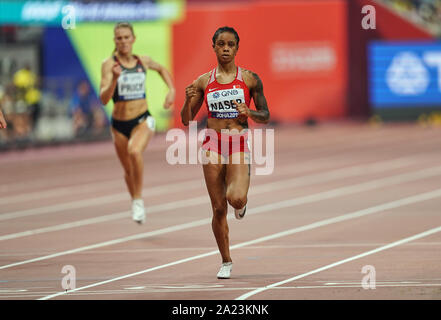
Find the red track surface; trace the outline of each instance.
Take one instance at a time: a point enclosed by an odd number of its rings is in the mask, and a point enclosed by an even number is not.
[[[211,211],[200,165],[169,165],[165,159],[166,143],[164,135],[157,135],[145,153],[144,199],[148,209],[147,222],[141,226],[134,223],[130,216],[130,200],[123,180],[122,171],[111,142],[0,154],[0,299],[120,299],[215,300],[243,298],[250,299],[441,299],[441,153],[440,146],[441,130],[410,125],[391,125],[379,127],[355,124],[334,124],[312,127],[275,128],[275,166],[272,175],[256,175],[253,164],[247,214],[244,220],[236,221],[231,208],[229,213],[230,239],[234,264],[231,280],[219,280],[215,277],[221,263],[211,228]],[[64,265],[73,265],[76,271],[76,290],[65,292],[61,285]],[[362,288],[362,267],[372,265],[376,272],[376,290]]]

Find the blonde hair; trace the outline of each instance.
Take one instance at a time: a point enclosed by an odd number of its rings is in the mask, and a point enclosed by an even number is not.
[[[114,33],[117,29],[122,28],[126,28],[130,29],[131,32],[133,36],[135,36],[133,26],[128,22],[117,22],[114,28]],[[112,53],[113,55],[116,51],[116,45]]]

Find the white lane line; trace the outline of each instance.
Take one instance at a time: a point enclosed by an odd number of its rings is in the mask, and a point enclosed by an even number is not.
[[[231,246],[229,250],[232,250],[278,238],[309,230],[347,220],[357,218],[371,214],[376,213],[395,208],[436,198],[441,196],[441,188],[433,191],[397,200],[365,209],[316,222],[308,225],[294,228],[267,236],[244,242]],[[132,277],[173,266],[187,262],[196,260],[218,254],[218,250],[214,250],[209,252],[182,259],[172,262],[121,276],[74,289],[69,292],[74,292]],[[39,300],[46,300],[66,294],[66,292],[60,292],[40,298]],[[441,226],[438,229],[441,230]]]
[[[166,248],[149,248],[127,249],[118,249],[96,250],[89,252],[83,252],[83,254],[97,255],[102,254],[115,254],[122,253],[126,254],[143,253],[166,252],[202,251],[212,250],[216,247],[168,247]],[[249,246],[243,249],[248,250],[262,249],[266,250],[279,249],[326,248],[338,248],[349,247],[353,248],[370,247],[384,245],[384,243],[347,243],[343,244],[328,244],[330,245],[322,244],[288,245],[271,245]],[[17,256],[21,257],[26,256],[34,256],[37,254],[46,254],[49,252],[39,251],[40,252],[30,251],[32,252],[8,253],[4,253],[0,254],[0,257],[12,257]],[[415,243],[409,243],[408,246],[418,246],[422,247],[435,246],[441,246],[441,242],[419,242]],[[260,256],[250,257],[248,258],[257,260],[261,257]]]
[[[290,278],[264,287],[259,288],[244,294],[234,300],[244,300],[250,298],[250,297],[262,292],[279,286],[308,276],[323,271],[330,269],[343,264],[349,262],[371,255],[403,244],[409,242],[437,233],[441,231],[441,226],[434,228],[415,235],[411,236],[377,248],[336,262],[314,270]]]
[[[127,200],[130,199],[126,191],[100,197],[95,197],[67,202],[61,204],[49,205],[0,214],[0,221],[10,219],[55,212],[72,209],[80,209],[85,207]],[[144,188],[142,192],[151,196],[166,194],[173,192],[178,192],[184,190],[191,190],[200,187],[205,189],[205,186],[202,179],[194,179],[181,182],[172,183],[148,188]],[[314,165],[320,166],[321,169],[332,167],[332,163],[329,162],[323,163],[324,158],[320,158],[313,161],[309,161],[299,164],[293,169],[291,164],[278,167],[277,172],[281,174],[288,170],[290,174],[302,172],[306,169],[310,169]],[[404,157],[383,161],[399,161],[408,159],[414,163],[416,163],[422,159],[420,154],[419,156]],[[19,196],[26,199],[24,194]],[[326,157],[326,160],[328,160],[333,157]],[[38,196],[38,193],[31,197]],[[6,196],[5,201],[9,198]],[[262,176],[258,176],[255,178],[259,178]]]
[[[9,195],[4,197],[0,197],[0,204],[7,204],[23,202],[38,199],[42,199],[61,196],[66,195],[70,195],[80,193],[84,193],[84,188],[89,188],[92,190],[97,190],[97,188],[106,187],[104,188],[112,187],[112,185],[119,184],[121,183],[121,179],[117,178],[119,179],[115,179],[84,185],[78,185],[63,187],[53,187],[49,190],[36,192],[18,192],[21,194],[19,196]],[[10,191],[13,186],[10,183],[6,186],[0,186],[0,189],[6,187],[5,191]],[[328,149],[336,151],[336,146],[332,145],[331,147],[324,149],[326,150]],[[338,155],[331,156],[325,157],[328,159],[341,156],[339,153]],[[306,163],[302,163],[301,165],[311,165],[311,160]],[[375,140],[368,143],[376,142],[376,147],[378,147],[378,141]],[[417,140],[418,145],[426,141],[422,141]],[[26,183],[20,183],[23,185],[30,186],[28,184],[33,182]],[[348,149],[346,145],[342,148],[343,150]],[[389,147],[390,150],[390,146],[385,145],[380,148]],[[353,144],[354,146],[359,145],[359,142]],[[337,146],[341,146],[340,145],[337,140]],[[343,139],[343,141],[348,138],[347,137]],[[148,193],[148,190],[144,190],[144,191]],[[314,160],[321,160],[320,158]],[[324,150],[322,147],[320,150]],[[391,144],[390,140],[388,143]],[[287,151],[282,151],[283,153]]]
[[[79,209],[91,206],[112,203],[125,200],[129,201],[130,198],[127,192],[118,193],[84,200],[79,200],[41,207],[28,209],[9,213],[0,214],[0,221],[17,218],[25,217],[42,214],[51,213],[73,209]],[[151,196],[166,194],[173,192],[185,190],[190,190],[200,188],[204,188],[204,182],[200,179],[196,179],[183,182],[170,184],[169,184],[143,189],[143,192],[147,193]]]
[[[338,282],[328,282],[324,283],[325,288],[327,286],[338,286],[355,285],[359,285],[361,288],[361,283],[360,281],[356,282],[345,281],[342,281]],[[409,281],[376,281],[376,285],[395,284],[421,284],[421,282]],[[323,286],[323,285],[321,286],[322,288]]]
[[[126,296],[126,295],[135,294],[175,293],[190,292],[220,292],[222,293],[230,291],[243,291],[256,289],[253,287],[224,287],[197,289],[188,288],[188,289],[159,289],[145,287],[145,289],[128,289],[124,290],[120,289],[112,290],[83,291],[78,293],[72,292],[68,292],[67,295],[76,296],[86,296],[109,295],[113,295],[118,294]],[[45,294],[51,293],[49,292],[19,292],[15,293],[10,293],[10,295],[0,295],[0,299],[13,299],[24,298],[28,299],[40,297]],[[303,286],[281,287],[274,288],[271,290],[282,290],[305,289],[321,289],[332,288],[347,289],[356,288],[360,289],[362,285],[354,286],[346,285],[348,286]],[[408,287],[421,288],[429,288],[440,287],[441,283],[429,283],[427,284],[380,285],[375,285],[378,287],[397,287],[404,288]],[[434,299],[431,295],[429,298]],[[426,293],[427,295],[431,293]]]
[[[258,289],[255,287],[224,287],[220,285],[215,287],[198,287],[194,288],[190,287],[145,287],[147,286],[141,287],[119,289],[84,291],[78,293],[70,291],[67,295],[77,296],[88,295],[111,294],[146,293],[151,293],[166,292],[170,293],[183,292],[226,291],[241,291]],[[308,285],[298,286],[280,287],[272,288],[272,290],[281,290],[304,289],[316,289],[339,288],[362,288],[361,282],[357,285],[344,285],[326,286],[314,285],[306,286]],[[441,283],[413,284],[380,284],[376,283],[376,287],[430,287],[441,286]],[[138,290],[135,292],[132,290]]]
[[[6,204],[21,203],[27,201],[46,199],[48,198],[85,193],[93,191],[96,192],[98,189],[105,190],[109,188],[117,187],[121,185],[121,179],[112,179],[114,180],[103,181],[91,183],[85,183],[80,186],[79,185],[71,186],[66,186],[54,188],[42,191],[37,191],[25,193],[26,194],[19,193],[15,195],[10,195],[0,198],[0,205]]]
[[[273,182],[254,185],[249,192],[250,196],[289,188],[310,185],[351,177],[393,170],[405,167],[419,162],[418,157],[404,157],[395,159],[336,169],[319,173],[309,174],[302,176]],[[129,211],[125,211],[117,213],[93,218],[85,219],[63,224],[19,232],[0,236],[0,241],[13,239],[50,232],[64,230],[76,227],[115,220],[128,217],[130,215]],[[148,207],[148,214],[154,213],[207,203],[207,196],[202,196],[183,200],[170,202],[165,204],[155,205]],[[188,190],[197,186],[202,187],[202,180],[198,180],[188,181],[184,183],[170,186],[162,186],[154,188],[150,188],[149,195],[161,194],[183,189]],[[106,196],[105,199],[113,198],[114,196]],[[74,202],[76,206],[81,205],[77,202]],[[14,213],[14,217],[20,213]],[[59,208],[60,204],[55,207]]]
[[[380,179],[374,180],[367,182],[339,188],[306,196],[303,196],[275,203],[264,205],[250,209],[248,215],[256,214],[304,204],[338,197],[375,189],[381,187],[393,185],[426,178],[441,174],[441,166],[425,169],[416,172],[408,173]],[[186,229],[211,223],[211,218],[208,218],[179,225],[173,226],[158,230],[125,237],[77,248],[23,261],[17,262],[11,264],[0,266],[0,270],[16,266],[35,262],[49,259],[65,255],[103,247],[152,236]],[[195,200],[195,202],[204,200],[201,197],[199,198],[184,200],[190,202]]]
[[[125,237],[103,242],[78,248],[44,256],[15,263],[10,264],[8,265],[0,266],[0,270],[16,266],[49,259],[61,256],[80,252],[117,244],[122,243],[129,241],[146,238],[168,233],[187,229],[207,224],[211,222],[211,218],[203,219],[182,224],[168,227],[149,232],[141,233],[130,236]]]
[[[285,287],[281,287],[271,288],[274,289],[314,289],[335,288],[362,288],[361,284],[357,284],[359,285],[346,285],[324,286],[301,286]],[[377,284],[376,282],[376,287],[426,287],[441,286],[441,283],[437,284],[410,284],[412,283],[406,284],[407,283],[399,284]]]

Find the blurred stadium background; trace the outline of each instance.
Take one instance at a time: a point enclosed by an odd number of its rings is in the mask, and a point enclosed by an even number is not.
[[[159,131],[181,126],[179,115],[184,96],[184,87],[199,75],[211,69],[216,63],[211,47],[211,37],[218,27],[225,25],[235,27],[241,38],[237,64],[258,73],[263,80],[272,118],[272,124],[308,124],[342,120],[367,121],[416,121],[426,124],[439,124],[441,108],[441,41],[441,0],[307,0],[263,1],[255,0],[219,1],[211,0],[139,1],[83,0],[57,1],[0,1],[0,105],[9,127],[0,131],[0,151],[40,146],[110,139],[109,122],[112,105],[103,106],[97,97],[101,63],[113,50],[113,26],[116,21],[131,21],[137,38],[134,53],[148,55],[168,68],[173,74],[177,91],[174,111],[163,110],[162,105],[167,89],[156,73],[148,72],[147,97],[151,113],[156,117]],[[368,4],[375,8],[375,29],[363,29],[361,22],[366,15],[361,11]],[[201,112],[198,119],[204,122]]]

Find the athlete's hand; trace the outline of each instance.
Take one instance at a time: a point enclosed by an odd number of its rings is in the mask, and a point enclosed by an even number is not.
[[[186,87],[185,91],[186,95],[186,99],[189,100],[197,94],[197,89],[195,85],[196,80],[193,83]]]
[[[165,99],[164,106],[165,109],[169,109],[172,105],[175,99],[175,92],[174,90],[170,90],[167,95]]]
[[[7,126],[6,120],[5,119],[1,110],[0,111],[0,129],[2,128],[6,128]]]
[[[113,76],[115,79],[119,77],[122,72],[122,69],[119,63],[115,61],[113,66],[112,69]]]
[[[239,103],[235,100],[233,100],[233,102],[236,106],[237,111],[239,112],[238,119],[241,122],[245,122],[250,115],[250,110],[245,103]]]

